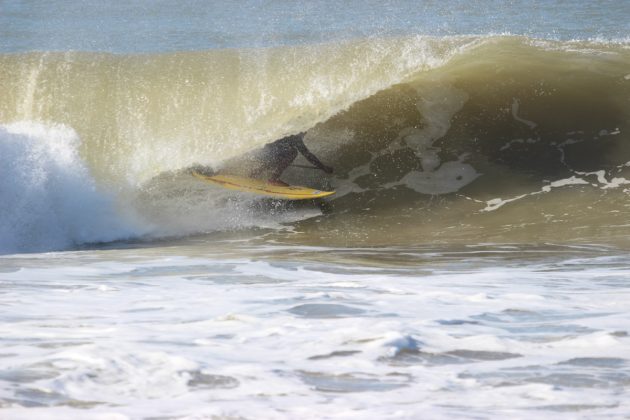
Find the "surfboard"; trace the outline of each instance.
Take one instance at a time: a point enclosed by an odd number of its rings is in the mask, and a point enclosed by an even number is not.
[[[209,183],[218,185],[225,188],[264,195],[287,200],[300,200],[320,198],[329,196],[335,193],[335,191],[323,191],[301,186],[280,186],[271,184],[264,180],[250,178],[232,175],[227,175],[219,174],[211,176],[202,174],[196,171],[191,172],[196,178]]]

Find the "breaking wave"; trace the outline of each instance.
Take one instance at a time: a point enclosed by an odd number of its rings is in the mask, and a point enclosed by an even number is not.
[[[196,164],[237,169],[247,167],[246,155],[268,142],[292,132],[308,130],[305,141],[314,152],[336,169],[333,177],[293,167],[284,174],[285,181],[337,189],[331,212],[317,228],[318,237],[326,237],[320,230],[354,232],[376,228],[389,232],[383,242],[460,237],[484,233],[486,240],[509,240],[526,227],[535,240],[549,234],[579,238],[623,230],[630,171],[630,48],[627,42],[558,42],[507,36],[461,37],[411,37],[289,47],[143,55],[116,55],[86,52],[5,54],[0,56],[0,105],[2,177],[3,181],[1,192],[3,223],[0,250],[58,249],[86,242],[108,241],[141,235],[180,235],[247,227],[275,227],[320,214],[314,208],[263,204],[255,197],[236,196],[195,181],[184,170]]]

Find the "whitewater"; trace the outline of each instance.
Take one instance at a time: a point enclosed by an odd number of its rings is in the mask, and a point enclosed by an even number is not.
[[[111,4],[57,0],[38,5],[19,1],[0,2],[0,263],[0,417],[9,419],[396,418],[624,418],[630,415],[630,338],[629,238],[630,148],[630,7],[624,2],[396,2],[245,2],[241,5],[205,2]],[[214,187],[190,176],[194,167],[247,175],[260,148],[279,137],[305,130],[307,147],[336,170],[331,175],[291,166],[281,178],[292,184],[337,190],[335,195],[322,201],[286,202]]]

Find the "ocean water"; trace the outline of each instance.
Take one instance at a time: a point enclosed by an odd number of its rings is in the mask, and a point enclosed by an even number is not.
[[[630,107],[630,2],[522,1],[176,2],[15,1],[0,2],[0,419],[393,418],[627,418],[630,414],[630,294],[629,279]],[[282,177],[287,182],[338,191],[332,198],[319,202],[287,202],[216,188],[189,175],[199,165],[238,174],[250,171],[252,155],[269,141],[303,130],[307,146],[336,171],[331,175],[292,166]]]

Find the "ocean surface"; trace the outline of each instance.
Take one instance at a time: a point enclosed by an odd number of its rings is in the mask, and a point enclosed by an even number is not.
[[[238,1],[0,1],[0,419],[277,419],[628,418],[630,414],[630,1]],[[248,174],[259,148],[279,137],[306,130],[305,144],[335,171],[332,175],[292,166],[281,177],[288,183],[338,191],[324,201],[288,202],[222,189],[192,178],[191,167]]]

